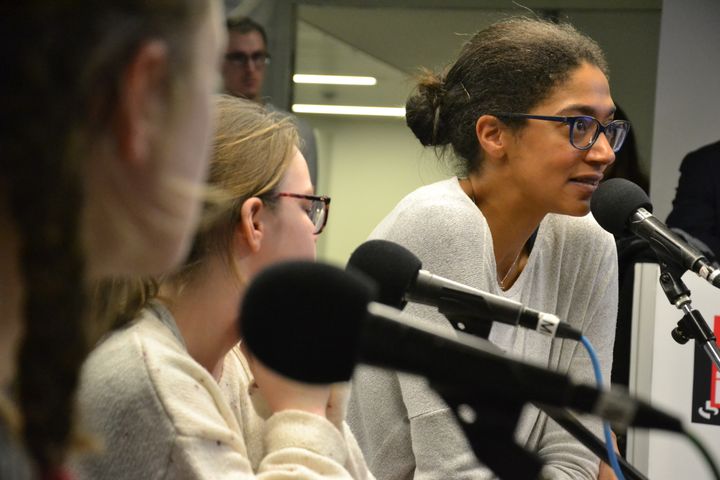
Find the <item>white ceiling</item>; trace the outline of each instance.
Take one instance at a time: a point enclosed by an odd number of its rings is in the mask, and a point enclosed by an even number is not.
[[[382,106],[402,106],[414,85],[413,77],[421,66],[440,71],[452,61],[464,42],[475,32],[500,19],[512,15],[527,14],[528,10],[509,0],[497,3],[513,7],[508,9],[488,8],[421,8],[339,6],[328,1],[321,5],[307,5],[300,0],[297,9],[298,18],[294,73],[300,73],[375,76],[378,80],[377,86],[338,86],[294,85],[294,103]],[[624,18],[644,18],[659,19],[659,0],[606,0],[600,9],[594,0],[595,9],[583,0],[567,2],[563,0],[536,0],[545,4],[557,3],[557,9],[543,10],[536,6],[533,14],[540,15],[544,12],[574,23],[578,21],[594,36],[602,34],[593,30],[604,26],[624,28],[620,25]],[[615,61],[614,65],[622,65],[612,45],[605,40],[609,59]],[[614,78],[617,86],[623,74],[622,68]],[[636,29],[639,23],[635,20],[628,28]]]
[[[412,73],[420,66],[435,68],[444,66],[469,36],[493,22],[518,10],[460,9],[375,8],[304,6],[299,8],[299,16],[301,20],[330,35],[338,40],[361,49],[372,56],[393,66],[407,73]]]
[[[377,84],[373,86],[345,86],[296,84],[294,88],[295,92],[295,103],[375,106],[402,106],[411,84],[406,81],[407,75],[398,69],[320,30],[306,22],[300,20],[297,32],[298,36],[295,73],[314,74],[357,75],[372,76],[377,78]]]
[[[459,49],[464,41],[476,31],[509,13],[493,10],[453,10],[300,6],[297,33],[295,73],[349,75],[367,75],[377,77],[377,86],[294,85],[295,103],[384,106],[403,106],[413,84],[412,78],[422,66],[437,69],[443,67]],[[376,32],[387,32],[380,35]]]

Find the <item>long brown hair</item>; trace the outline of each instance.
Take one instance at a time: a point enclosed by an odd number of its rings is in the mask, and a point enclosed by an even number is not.
[[[0,200],[8,205],[20,240],[19,260],[24,292],[23,309],[24,335],[19,354],[17,384],[24,442],[40,472],[46,472],[63,463],[72,429],[74,395],[80,365],[87,352],[85,321],[87,303],[85,247],[82,243],[80,223],[84,202],[83,170],[98,139],[109,136],[124,70],[145,40],[159,39],[167,43],[171,78],[175,78],[167,91],[178,98],[183,88],[180,74],[189,68],[192,34],[207,13],[209,0],[104,0],[28,0],[4,7],[0,16],[0,36],[6,52],[2,75],[3,104],[0,137],[0,182],[4,187]]]

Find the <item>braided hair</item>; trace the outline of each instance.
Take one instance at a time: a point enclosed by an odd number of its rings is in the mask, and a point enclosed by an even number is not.
[[[16,394],[21,413],[22,435],[25,445],[39,472],[45,476],[63,463],[73,432],[74,393],[78,380],[80,366],[88,350],[85,321],[88,301],[86,270],[86,247],[83,242],[81,223],[84,200],[84,167],[90,159],[93,143],[108,134],[124,69],[142,42],[150,38],[165,39],[169,47],[171,69],[181,70],[187,64],[189,35],[207,9],[207,2],[158,0],[95,1],[91,0],[24,0],[0,11],[0,39],[9,50],[2,74],[3,107],[0,134],[0,201],[7,205],[16,229],[20,245],[18,255],[24,295],[22,307],[24,334],[19,352]]]

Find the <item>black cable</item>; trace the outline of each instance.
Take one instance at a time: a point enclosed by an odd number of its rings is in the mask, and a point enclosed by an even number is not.
[[[564,409],[538,404],[537,406],[542,410],[550,417],[602,460],[607,463],[609,462],[607,449],[604,442],[594,434],[575,418],[571,413]],[[623,473],[628,479],[643,480],[649,480],[644,475],[622,457],[618,455],[618,462]]]
[[[684,430],[683,432],[697,448],[710,467],[715,479],[720,480],[720,471],[717,465],[710,454],[710,453],[702,443],[698,437],[688,430]]]

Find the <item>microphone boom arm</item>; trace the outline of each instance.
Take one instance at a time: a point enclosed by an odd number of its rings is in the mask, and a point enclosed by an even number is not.
[[[605,462],[609,464],[608,453],[604,441],[599,438],[577,420],[571,413],[564,409],[541,404],[535,404],[557,423],[601,459]],[[622,456],[618,455],[618,461],[623,472],[626,477],[635,480],[649,480],[645,476],[626,460]]]
[[[470,394],[465,389],[448,383],[438,382],[430,382],[430,386],[440,395],[450,408],[463,431],[477,459],[491,470],[498,478],[506,480],[517,478],[539,480],[544,462],[537,453],[526,449],[515,442],[514,433],[525,403],[522,399],[500,399],[485,395],[481,396]]]

